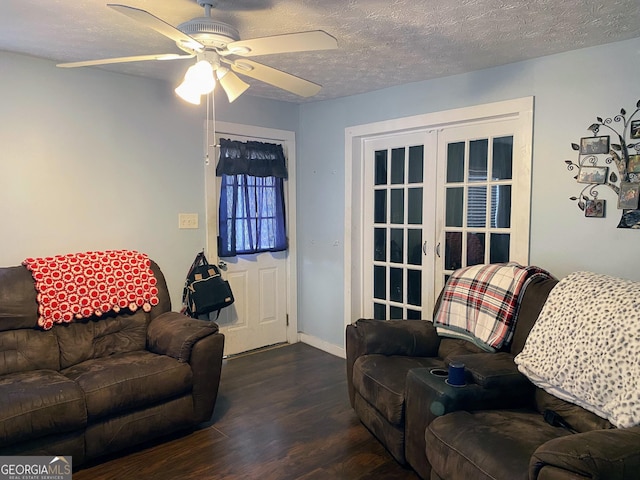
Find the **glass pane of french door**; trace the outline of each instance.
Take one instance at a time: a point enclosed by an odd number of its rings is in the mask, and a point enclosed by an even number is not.
[[[371,181],[370,202],[365,202],[365,212],[370,230],[365,241],[365,254],[370,257],[370,289],[371,295],[365,307],[375,319],[416,319],[431,318],[432,298],[433,256],[427,254],[427,244],[433,245],[435,232],[433,218],[435,206],[435,145],[425,147],[425,132],[412,134],[405,134],[375,141],[369,145],[370,158]],[[366,247],[370,242],[371,248]]]

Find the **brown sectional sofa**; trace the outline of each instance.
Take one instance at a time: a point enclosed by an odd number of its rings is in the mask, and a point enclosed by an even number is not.
[[[520,352],[550,292],[557,283],[556,279],[536,279],[528,287],[523,297],[512,342],[506,349],[489,354],[466,340],[439,337],[431,322],[410,320],[383,321],[362,319],[346,328],[348,390],[352,405],[363,423],[400,463],[409,465],[424,479],[438,480],[473,479],[535,479],[542,480],[571,479],[636,479],[640,471],[640,427],[616,428],[608,421],[578,406],[555,397],[536,387],[519,371],[513,359]],[[435,368],[445,369],[453,361],[465,363],[467,386],[457,387],[447,385],[445,378],[432,374]],[[554,423],[550,412],[556,412],[565,425]]]
[[[0,455],[72,455],[74,467],[91,460],[169,433],[195,426],[210,419],[216,402],[222,365],[224,338],[215,323],[194,319],[172,311],[165,279],[156,263],[150,262],[157,281],[159,303],[148,312],[139,309],[134,314],[127,310],[54,326],[50,331],[37,327],[38,308],[32,275],[24,266],[0,268]]]

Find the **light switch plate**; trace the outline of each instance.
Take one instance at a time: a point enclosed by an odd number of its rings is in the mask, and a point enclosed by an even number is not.
[[[179,213],[179,229],[198,229],[198,213]]]

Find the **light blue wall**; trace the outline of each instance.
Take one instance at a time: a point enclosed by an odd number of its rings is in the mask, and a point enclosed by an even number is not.
[[[567,171],[564,159],[577,159],[569,144],[591,134],[586,129],[599,116],[614,116],[622,106],[631,112],[640,96],[640,38],[629,41],[566,53],[451,77],[416,83],[351,97],[302,105],[300,109],[299,155],[297,168],[298,182],[299,326],[302,332],[342,348],[344,342],[343,291],[344,258],[343,253],[345,189],[344,146],[345,127],[521,97],[535,96],[532,204],[530,262],[548,269],[560,277],[577,270],[588,270],[640,280],[640,262],[635,255],[640,238],[640,232],[615,228],[620,217],[613,192],[603,190],[601,197],[607,199],[607,217],[603,219],[586,218],[568,198],[581,190],[572,178],[576,173]]]
[[[46,61],[0,51],[0,222],[0,265],[15,265],[26,257],[102,248],[132,248],[144,251],[159,262],[168,280],[174,306],[179,300],[183,278],[195,252],[204,247],[204,230],[177,230],[178,212],[197,212],[204,220],[204,191],[202,148],[204,109],[193,108],[176,99],[167,83],[88,69],[61,70]],[[344,173],[344,129],[350,126],[526,96],[535,96],[535,113],[531,239],[531,263],[547,268],[560,277],[580,268],[640,280],[635,254],[640,232],[615,229],[619,216],[612,193],[603,193],[607,203],[607,219],[585,219],[569,197],[580,192],[563,160],[576,158],[569,144],[588,134],[586,129],[596,116],[612,116],[622,107],[631,110],[640,96],[640,39],[636,39],[442,79],[420,82],[358,96],[300,105],[242,96],[230,107],[224,98],[216,98],[217,120],[297,131],[298,312],[299,330],[341,349],[344,335],[343,303]]]
[[[100,249],[135,249],[146,253],[160,265],[168,281],[174,308],[179,308],[184,278],[195,254],[205,246],[205,210],[203,140],[205,109],[187,104],[176,98],[169,83],[113,73],[91,68],[59,69],[52,62],[0,51],[0,266],[18,265],[27,256],[41,256]],[[225,98],[216,98],[218,120],[296,131],[298,122],[298,106],[287,103],[255,98],[245,94],[230,107]],[[178,230],[179,212],[199,213],[200,229]]]

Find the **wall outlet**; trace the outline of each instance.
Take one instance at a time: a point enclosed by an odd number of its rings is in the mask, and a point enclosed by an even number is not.
[[[198,213],[179,213],[179,229],[198,229]]]

